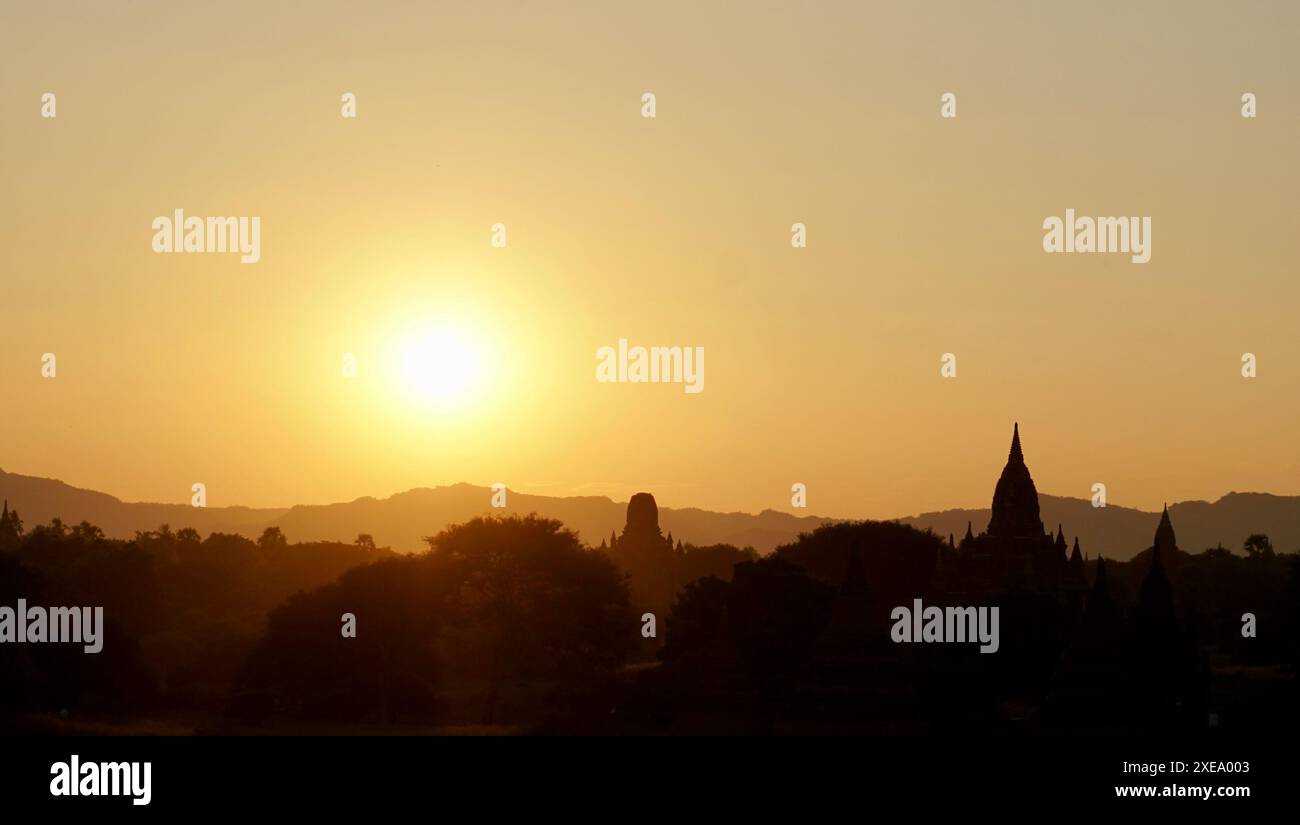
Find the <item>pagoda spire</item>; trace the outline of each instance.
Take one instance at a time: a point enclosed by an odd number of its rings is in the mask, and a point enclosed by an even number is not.
[[[1072,580],[1072,585],[1082,590],[1087,590],[1087,585],[1085,567],[1085,562],[1082,554],[1078,537],[1076,536],[1074,540],[1073,549],[1068,562],[1069,575]]]
[[[1007,462],[995,488],[989,525],[987,532],[992,538],[1021,538],[1039,540],[1045,533],[1041,519],[1037,492],[1030,473],[1025,463],[1016,422],[1013,428],[1013,437]]]
[[[1161,557],[1160,544],[1158,540],[1152,551],[1150,567],[1140,586],[1137,603],[1136,617],[1139,627],[1150,629],[1166,629],[1173,624],[1175,617],[1172,588]]]
[[[1091,624],[1095,625],[1100,622],[1106,622],[1114,618],[1115,612],[1114,605],[1109,590],[1104,558],[1099,556],[1096,567],[1096,572],[1092,591],[1088,601],[1087,610],[1087,615]]]
[[[1176,537],[1169,514],[1168,507],[1166,502],[1153,540],[1154,556],[1158,559],[1162,553],[1169,555],[1169,560],[1172,561],[1176,547]]]
[[[1013,427],[1013,438],[1009,454],[1008,462],[1024,463],[1023,455],[1018,432],[1018,422],[1014,422]]]

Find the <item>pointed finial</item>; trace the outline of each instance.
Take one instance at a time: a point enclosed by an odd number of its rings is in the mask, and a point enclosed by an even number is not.
[[[1171,555],[1176,547],[1176,537],[1169,514],[1168,507],[1166,503],[1154,536],[1153,545],[1156,549],[1157,557],[1162,549],[1168,550]]]
[[[1013,424],[1013,438],[1009,455],[1009,461],[1014,461],[1023,462],[1023,456],[1018,431],[1018,421]]]

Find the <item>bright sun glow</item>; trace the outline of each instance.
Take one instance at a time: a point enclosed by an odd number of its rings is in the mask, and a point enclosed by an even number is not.
[[[471,392],[480,380],[481,367],[479,354],[464,334],[449,328],[419,333],[410,340],[401,353],[401,372],[402,380],[407,389],[421,399],[436,402],[450,402],[464,398]]]

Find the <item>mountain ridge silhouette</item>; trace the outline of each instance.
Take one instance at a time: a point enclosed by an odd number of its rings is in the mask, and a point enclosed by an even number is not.
[[[408,553],[424,549],[424,537],[479,515],[536,513],[561,520],[592,546],[623,529],[627,504],[604,496],[555,497],[508,491],[506,508],[491,508],[492,489],[467,483],[408,489],[386,497],[364,496],[350,501],[276,508],[236,506],[197,508],[184,504],[125,502],[107,493],[75,487],[63,481],[0,471],[0,498],[19,511],[28,530],[57,516],[70,525],[85,520],[102,528],[109,537],[130,539],[136,531],[151,530],[166,522],[174,529],[193,527],[202,533],[227,532],[255,538],[268,526],[278,526],[291,541],[352,541],[360,533],[370,533],[378,544]],[[1196,553],[1219,544],[1237,553],[1250,533],[1267,533],[1280,552],[1300,547],[1300,497],[1253,492],[1229,492],[1215,501],[1193,500],[1169,505],[1182,551]],[[659,508],[663,533],[694,545],[728,544],[751,547],[764,554],[825,523],[850,520],[823,516],[799,516],[769,508],[757,513],[711,511],[697,507]],[[1090,501],[1044,494],[1040,498],[1043,524],[1052,533],[1060,523],[1071,542],[1077,534],[1086,555],[1127,561],[1149,547],[1160,514],[1116,505],[1094,509]],[[969,520],[976,535],[988,527],[989,507],[933,511],[889,520],[960,539]]]

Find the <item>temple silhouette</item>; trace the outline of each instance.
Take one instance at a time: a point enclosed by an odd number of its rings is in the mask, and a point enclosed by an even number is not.
[[[652,609],[666,611],[683,582],[671,572],[685,552],[679,541],[675,544],[671,535],[664,536],[659,525],[657,502],[650,493],[640,492],[630,498],[627,509],[626,523],[621,536],[611,533],[607,545],[603,542],[598,551],[609,554],[623,571],[629,575],[632,594],[637,603]]]
[[[704,577],[714,576],[729,580],[736,564],[758,558],[753,548],[738,548],[728,545],[699,546],[675,540],[670,531],[666,537],[660,527],[658,507],[652,493],[639,492],[631,497],[627,507],[626,524],[621,534],[614,533],[595,550],[608,556],[627,577],[632,601],[640,608],[667,615],[678,593],[689,583]]]
[[[1014,426],[1008,458],[994,489],[990,519],[985,530],[975,535],[972,523],[959,543],[952,538],[924,565],[925,595],[955,604],[976,604],[1012,594],[1053,602],[1068,615],[1109,620],[1116,610],[1101,557],[1089,564],[1077,535],[1068,542],[1062,524],[1052,533],[1042,523],[1037,489],[1024,457],[1017,421]],[[652,494],[641,491],[628,502],[626,524],[621,534],[614,533],[596,549],[609,555],[629,577],[634,602],[645,607],[667,610],[682,587],[700,575],[716,575],[730,579],[730,563],[746,560],[724,555],[699,569],[681,569],[694,548],[663,534],[659,525],[657,504]],[[1166,505],[1154,535],[1152,546],[1135,557],[1137,564],[1150,559],[1138,596],[1134,620],[1140,627],[1166,633],[1177,624],[1173,593],[1165,566],[1177,563],[1180,552]],[[862,548],[851,542],[845,558],[828,579],[844,599],[865,598],[878,584],[864,578]]]
[[[969,522],[966,535],[955,545],[949,538],[949,552],[941,553],[936,566],[936,583],[941,591],[951,596],[982,596],[1010,592],[1025,592],[1051,596],[1062,606],[1075,611],[1083,610],[1092,599],[1109,598],[1102,562],[1094,583],[1088,583],[1085,560],[1077,535],[1068,544],[1062,525],[1058,525],[1054,536],[1041,522],[1038,493],[1025,459],[1016,422],[1007,461],[994,489],[990,520],[985,531],[975,535]],[[1166,506],[1156,531],[1151,550],[1151,568],[1142,589],[1142,601],[1162,613],[1172,613],[1172,595],[1163,564],[1175,560],[1177,549],[1175,535]]]

